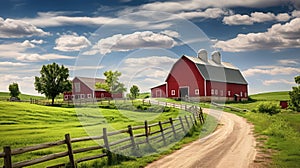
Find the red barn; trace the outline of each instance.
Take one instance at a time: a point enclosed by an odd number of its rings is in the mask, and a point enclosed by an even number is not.
[[[122,98],[124,94],[120,93],[112,94],[108,92],[103,89],[99,89],[95,88],[95,84],[98,83],[103,83],[106,81],[103,79],[97,78],[79,77],[75,77],[72,82],[72,92],[68,92],[64,93],[64,100],[78,99],[95,98]]]
[[[217,100],[222,101],[233,101],[248,100],[248,91],[247,87],[248,85],[245,79],[242,75],[238,68],[235,67],[229,63],[221,62],[221,57],[220,53],[216,51],[212,53],[212,58],[210,61],[207,56],[207,51],[202,49],[198,53],[198,57],[194,57],[188,56],[183,55],[173,66],[170,72],[165,81],[166,83],[162,85],[151,88],[151,93],[152,97],[184,98],[193,99],[203,101]]]

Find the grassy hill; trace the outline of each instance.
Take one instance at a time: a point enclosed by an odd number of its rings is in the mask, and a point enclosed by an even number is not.
[[[46,97],[40,96],[36,96],[24,94],[20,94],[19,97],[20,99],[26,101],[26,100],[30,100],[30,98],[39,99],[43,99]],[[10,98],[10,96],[8,92],[0,92],[0,100],[5,100]]]
[[[272,92],[262,93],[258,94],[250,95],[251,98],[257,100],[261,101],[265,100],[270,101],[276,101],[285,100],[289,100],[289,91],[283,91],[279,92]]]

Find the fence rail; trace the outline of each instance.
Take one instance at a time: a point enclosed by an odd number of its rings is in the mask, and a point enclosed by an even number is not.
[[[186,133],[194,126],[204,124],[204,119],[202,109],[196,106],[178,105],[170,103],[155,102],[149,101],[149,103],[156,103],[159,105],[173,106],[181,109],[185,109],[191,113],[192,115],[175,118],[171,118],[167,121],[160,121],[156,123],[149,123],[145,120],[144,125],[134,126],[128,125],[127,129],[120,130],[112,132],[108,132],[106,128],[103,128],[102,135],[96,136],[75,138],[71,138],[70,134],[65,134],[65,139],[60,141],[50,142],[28,147],[13,149],[9,146],[5,146],[2,153],[0,153],[0,157],[4,159],[4,168],[16,168],[29,166],[69,156],[69,163],[62,163],[50,167],[58,167],[65,166],[68,164],[72,167],[76,167],[77,163],[107,157],[108,162],[111,162],[112,158],[111,152],[123,150],[130,148],[139,150],[139,145],[151,142],[152,141],[156,143],[161,142],[165,144],[168,137],[172,137],[176,138],[180,131]],[[56,153],[46,155],[39,158],[13,163],[11,158],[14,156],[38,150],[59,146],[65,145],[67,150]],[[73,149],[74,143],[88,141],[92,140],[103,140],[103,145],[97,145],[81,148]],[[104,149],[101,154],[79,158],[75,159],[75,155],[79,153],[88,152],[94,150],[100,150]],[[109,141],[110,137],[120,135],[127,135],[127,137],[113,141]]]

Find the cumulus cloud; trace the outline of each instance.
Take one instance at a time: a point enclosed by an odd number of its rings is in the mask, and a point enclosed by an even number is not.
[[[144,31],[142,32],[135,32],[131,34],[117,34],[100,40],[97,44],[97,48],[101,54],[105,54],[109,53],[113,51],[127,51],[135,49],[144,48],[171,48],[176,45],[176,41],[172,38],[166,35],[152,32],[153,31]]]
[[[277,84],[282,84],[295,85],[295,82],[294,81],[290,81],[283,79],[279,79],[277,80],[265,80],[263,81],[263,85],[270,86],[268,85]]]
[[[300,10],[295,10],[292,12],[292,16],[295,17],[300,17]]]
[[[300,68],[291,67],[275,66],[259,66],[261,67],[256,67],[249,69],[246,70],[242,72],[244,76],[248,77],[260,74],[271,75],[284,75],[299,74],[300,72]]]
[[[72,34],[74,35],[63,35],[58,38],[55,40],[56,46],[53,48],[60,51],[78,51],[91,45],[90,41],[85,37],[83,36],[79,36],[76,34]]]
[[[33,86],[34,86],[34,76],[20,76],[16,74],[4,74],[0,75],[0,82],[1,80],[0,87],[1,88],[0,90],[3,91],[8,92],[8,88],[9,84],[14,83],[12,82],[17,82],[19,86],[21,93],[27,93],[37,95],[37,90],[36,92]]]
[[[225,16],[223,19],[223,23],[229,25],[251,25],[255,23],[259,23],[269,21],[276,21],[283,22],[288,21],[291,17],[289,14],[285,13],[280,13],[276,15],[272,13],[268,12],[269,13],[258,12],[254,12],[249,15],[245,15],[237,14],[229,16]]]
[[[163,34],[167,35],[171,37],[179,38],[180,36],[181,35],[177,32],[172,30],[165,30],[160,33]]]
[[[270,49],[279,50],[289,48],[300,48],[300,18],[293,18],[290,22],[283,24],[275,24],[265,32],[257,33],[239,34],[234,38],[229,40],[216,42],[215,47],[224,50],[222,51],[235,52],[248,51],[253,50],[266,49]]]
[[[27,22],[19,20],[16,20],[8,18],[4,20],[4,19],[0,17],[0,38],[18,38],[36,36],[43,36],[50,35],[50,33],[46,32]]]

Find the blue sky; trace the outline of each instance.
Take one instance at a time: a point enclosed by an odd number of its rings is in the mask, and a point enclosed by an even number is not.
[[[210,53],[216,50],[221,51],[222,61],[229,62],[240,69],[248,82],[250,94],[269,91],[289,90],[295,85],[293,77],[300,74],[300,2],[296,0],[279,1],[275,0],[221,0],[215,1],[193,0],[166,0],[162,1],[144,0],[112,0],[108,1],[54,0],[43,1],[37,0],[2,0],[0,6],[0,91],[8,91],[8,85],[13,82],[18,83],[22,93],[37,94],[34,88],[34,76],[38,76],[42,65],[54,62],[64,65],[69,68],[71,77],[78,76],[103,77],[103,72],[110,69],[121,71],[123,75],[121,79],[129,89],[132,84],[136,84],[144,91],[149,91],[150,87],[163,83],[174,62],[183,54],[196,56],[199,49],[204,48]]]

